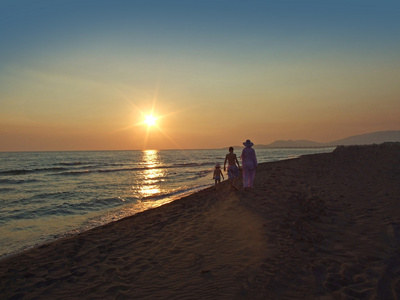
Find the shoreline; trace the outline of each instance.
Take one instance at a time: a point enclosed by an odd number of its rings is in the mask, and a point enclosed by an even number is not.
[[[42,299],[95,298],[116,299],[120,298],[161,299],[264,299],[301,298],[314,299],[338,297],[375,298],[395,299],[400,296],[400,218],[398,214],[400,207],[400,144],[389,144],[339,147],[331,153],[313,154],[281,161],[262,163],[257,170],[254,189],[250,191],[230,191],[229,182],[223,181],[216,192],[210,187],[157,208],[147,210],[126,218],[4,258],[0,260],[0,291],[5,297],[27,299],[38,297]]]
[[[5,182],[9,181],[10,192],[2,195],[10,197],[2,211],[11,211],[11,217],[9,225],[7,219],[9,215],[5,214],[5,223],[3,222],[0,241],[0,260],[6,257],[60,238],[76,234],[91,229],[136,213],[183,197],[201,189],[212,186],[214,182],[210,179],[212,171],[205,165],[209,152],[200,152],[202,156],[199,164],[188,173],[194,178],[178,178],[179,170],[166,180],[175,185],[175,189],[170,189],[165,184],[163,179],[159,180],[162,195],[157,193],[142,198],[138,198],[142,192],[138,185],[120,190],[121,186],[105,197],[103,192],[107,192],[107,188],[103,189],[96,189],[96,182],[90,182],[79,191],[75,192],[71,184],[63,179],[60,187],[57,177],[58,172],[69,172],[80,175],[75,169],[82,170],[81,166],[88,165],[91,171],[87,173],[89,181],[94,178],[97,170],[108,170],[108,165],[100,160],[105,157],[99,157],[99,164],[92,164],[93,156],[84,152],[82,157],[78,156],[66,157],[59,152],[43,160],[43,156],[33,158],[29,156],[25,158],[29,161],[39,161],[44,165],[37,168],[29,164],[22,169],[11,165],[5,168],[9,174],[6,178]],[[289,151],[281,150],[277,152],[269,150],[267,151],[258,151],[260,162],[286,159],[315,152],[305,150]],[[104,184],[116,178],[121,167],[117,165],[114,173],[104,173]],[[20,202],[24,198],[24,204],[21,208],[11,206],[15,199]],[[141,174],[135,170],[131,177],[130,172],[125,175],[133,180]],[[42,190],[40,185],[41,180],[49,180],[47,187]],[[42,171],[49,171],[52,176],[43,179]],[[221,151],[213,151],[214,156],[222,160]],[[179,168],[185,165],[175,164],[170,160],[168,165]],[[20,190],[25,196],[14,195],[14,189]],[[29,184],[29,180],[37,180],[30,188],[26,189]],[[21,218],[14,218],[19,208]],[[17,185],[10,186],[15,180],[20,180]],[[22,175],[16,178],[11,177],[13,173]],[[43,204],[35,205],[35,199],[39,200]],[[50,195],[49,199],[42,198],[42,195]],[[65,201],[61,200],[65,195],[69,199]],[[176,185],[176,180],[181,182],[180,186]],[[123,184],[123,179],[119,179],[121,184]],[[126,179],[125,184],[131,184]],[[165,154],[159,154],[161,158]],[[73,204],[69,205],[70,199]],[[112,156],[117,155],[115,151]],[[58,169],[59,165],[63,169]],[[131,195],[133,190],[135,195]]]
[[[25,246],[19,249],[4,253],[0,255],[0,262],[4,259],[15,256],[19,254],[23,253],[50,243],[52,243],[60,240],[78,235],[82,233],[105,225],[125,219],[150,209],[154,209],[193,194],[206,188],[202,187],[191,187],[190,189],[181,192],[177,195],[170,196],[166,196],[162,197],[156,201],[152,202],[144,201],[140,201],[140,203],[135,203],[135,213],[130,212],[128,213],[124,213],[125,210],[132,210],[132,208],[114,208],[108,211],[108,213],[112,213],[115,215],[114,220],[104,223],[100,225],[91,225],[87,230],[88,225],[85,226],[85,228],[75,228],[64,232],[53,234],[46,239],[42,242],[35,242],[34,244]],[[100,219],[104,216],[100,215],[94,218],[96,219]],[[148,205],[142,204],[147,203]]]

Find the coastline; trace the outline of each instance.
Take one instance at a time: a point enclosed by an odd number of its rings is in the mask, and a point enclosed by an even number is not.
[[[0,198],[4,199],[0,212],[2,216],[0,227],[0,260],[8,256],[67,236],[76,234],[163,204],[183,197],[214,184],[211,179],[214,166],[214,159],[223,162],[225,151],[217,150],[195,150],[183,153],[187,158],[181,162],[182,152],[177,150],[171,151],[126,152],[122,151],[96,152],[85,152],[23,153],[3,154],[0,158],[2,169],[0,173]],[[333,148],[325,150],[308,150],[304,149],[286,150],[258,150],[257,154],[260,163],[297,157],[301,155],[333,151]],[[24,161],[23,165],[18,165],[17,161]]]
[[[0,291],[6,298],[29,299],[37,297],[41,299],[93,298],[116,299],[120,298],[161,299],[287,299],[303,298],[314,299],[341,297],[395,299],[400,296],[400,200],[400,143],[386,143],[380,145],[339,147],[332,153],[306,155],[299,158],[260,164],[256,174],[255,187],[252,191],[230,191],[228,182],[223,181],[215,193],[211,187],[157,208],[145,211],[124,219],[5,258],[0,261]]]

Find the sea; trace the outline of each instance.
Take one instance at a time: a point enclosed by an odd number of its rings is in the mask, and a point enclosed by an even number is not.
[[[0,152],[0,259],[47,242],[82,232],[165,204],[213,185],[212,174],[216,161],[223,165],[227,149],[214,149],[210,150],[174,150],[114,151],[36,152]],[[259,163],[291,159],[307,154],[332,152],[335,148],[309,148],[305,149],[255,149]],[[237,154],[240,158],[240,150]]]

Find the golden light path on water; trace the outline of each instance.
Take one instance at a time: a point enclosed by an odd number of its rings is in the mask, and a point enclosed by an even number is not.
[[[146,168],[143,172],[142,177],[143,177],[142,184],[139,186],[140,198],[150,197],[155,195],[160,194],[161,190],[159,185],[157,183],[161,180],[158,178],[163,178],[165,174],[163,169],[157,169],[156,167],[161,164],[159,155],[157,150],[144,150],[143,153],[143,163]]]

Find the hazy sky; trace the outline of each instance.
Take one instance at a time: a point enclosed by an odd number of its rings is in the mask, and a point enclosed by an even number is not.
[[[0,151],[29,150],[100,150],[129,149],[216,148],[240,144],[249,138],[256,144],[267,144],[279,139],[305,139],[321,142],[327,142],[353,135],[376,131],[400,129],[400,1],[336,0],[240,0],[142,0],[79,0],[0,0]],[[149,127],[142,123],[145,115],[152,113],[158,118],[156,126]]]

